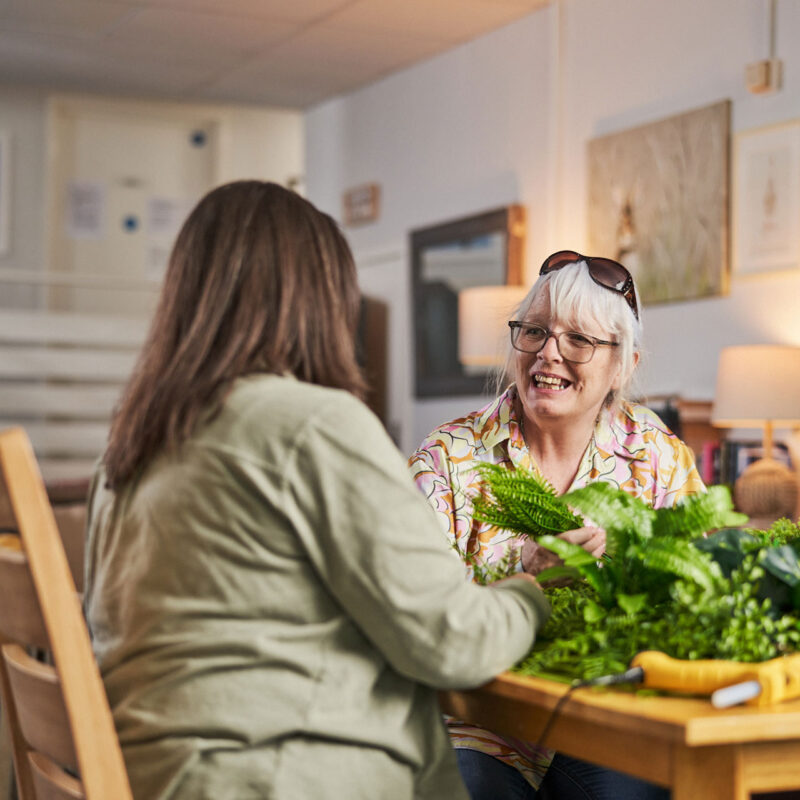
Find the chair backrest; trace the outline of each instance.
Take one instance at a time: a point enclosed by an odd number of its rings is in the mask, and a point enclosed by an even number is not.
[[[22,551],[0,550],[0,636],[4,641],[0,663],[0,687],[3,691],[3,706],[9,716],[20,800],[43,800],[84,797],[88,800],[133,800],[108,703],[59,533],[29,440],[21,428],[0,431],[0,470],[22,542]],[[54,667],[31,658],[24,648],[44,646],[50,653]],[[71,777],[65,769],[78,771],[79,780]]]

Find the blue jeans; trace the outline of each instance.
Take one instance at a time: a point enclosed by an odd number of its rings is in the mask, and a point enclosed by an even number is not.
[[[533,788],[516,769],[486,754],[474,750],[456,749],[460,772],[472,800],[669,800],[670,794],[668,790],[627,775],[557,753],[546,775],[538,793]]]

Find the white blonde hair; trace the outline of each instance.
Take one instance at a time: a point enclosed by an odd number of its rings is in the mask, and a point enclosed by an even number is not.
[[[609,393],[604,404],[610,407],[617,407],[627,401],[631,389],[636,362],[636,354],[641,352],[642,325],[622,295],[595,282],[584,260],[539,277],[516,310],[513,319],[524,320],[533,305],[545,296],[549,301],[551,319],[557,319],[581,331],[588,321],[594,322],[609,334],[619,345],[614,351],[614,357],[621,367],[619,388]],[[509,344],[505,365],[497,375],[496,386],[498,392],[503,390],[506,378],[511,372],[514,351]]]

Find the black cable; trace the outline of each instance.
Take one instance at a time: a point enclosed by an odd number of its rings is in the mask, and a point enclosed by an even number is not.
[[[565,693],[559,698],[535,744],[538,749],[543,748],[548,734],[567,700],[575,689],[593,686],[607,686],[625,683],[639,683],[643,681],[645,671],[640,667],[634,667],[623,672],[609,675],[599,676],[595,678],[586,680],[577,680],[572,682]]]

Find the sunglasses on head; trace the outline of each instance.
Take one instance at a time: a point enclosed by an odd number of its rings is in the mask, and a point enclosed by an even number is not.
[[[622,295],[638,321],[639,317],[633,279],[630,273],[622,264],[610,259],[598,257],[588,257],[574,251],[565,250],[556,252],[548,257],[542,265],[539,274],[544,275],[554,272],[568,265],[581,261],[586,262],[591,277],[598,285]]]

